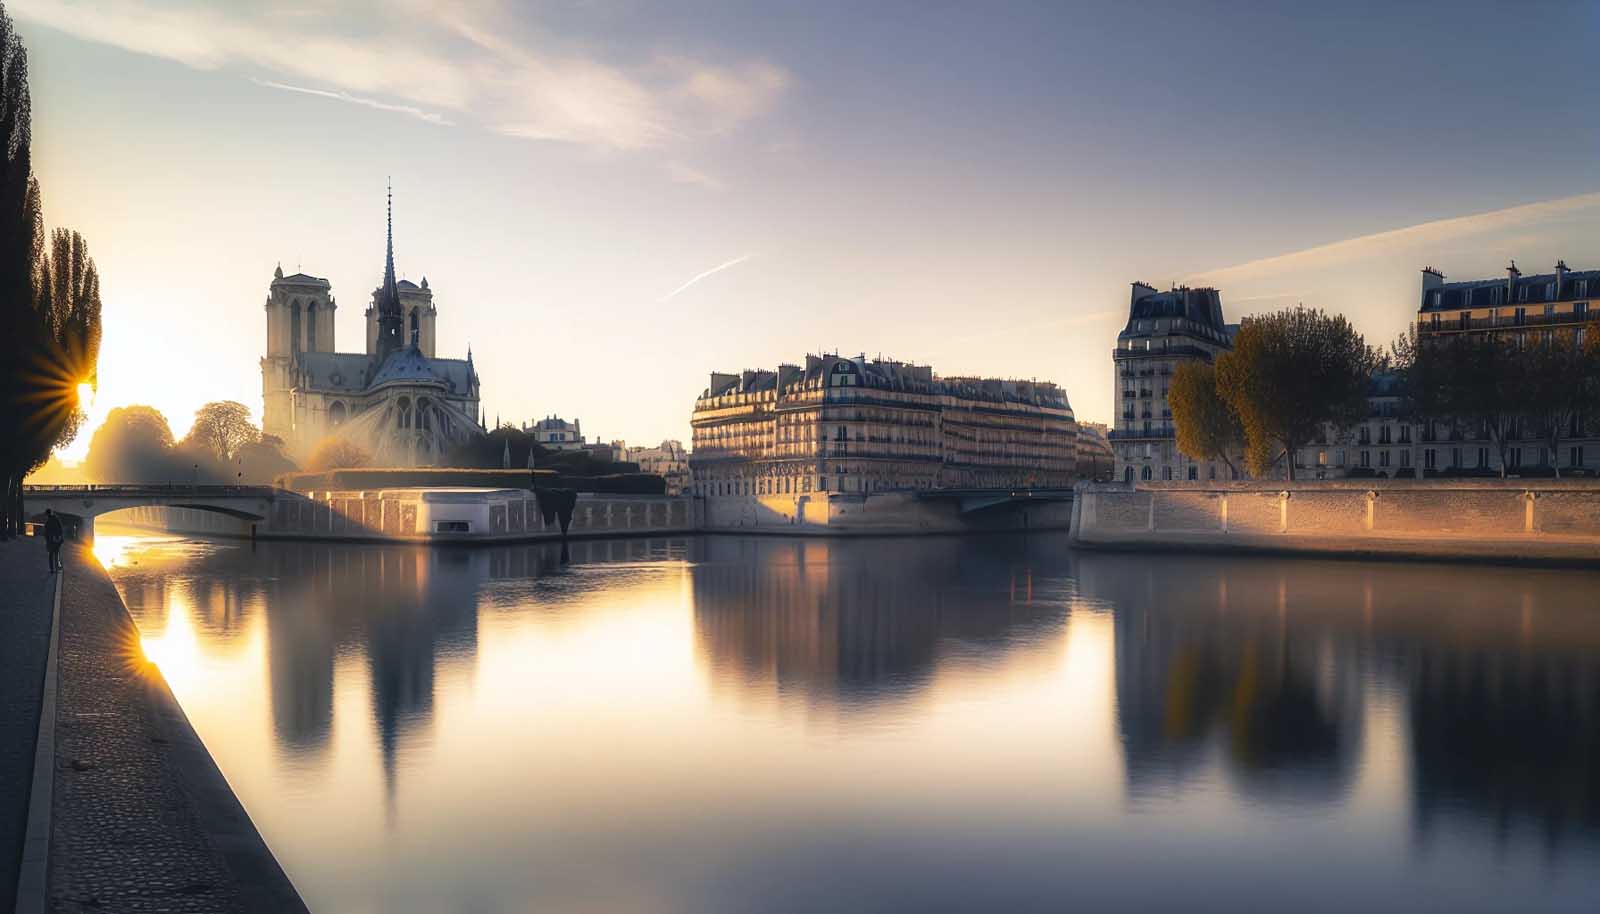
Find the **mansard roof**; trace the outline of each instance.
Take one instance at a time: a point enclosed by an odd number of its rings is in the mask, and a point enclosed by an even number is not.
[[[1192,288],[1180,286],[1161,293],[1142,283],[1134,283],[1130,305],[1129,318],[1122,334],[1137,333],[1137,321],[1161,318],[1175,318],[1193,322],[1201,329],[1226,336],[1227,326],[1223,317],[1219,290],[1210,287]]]
[[[1561,291],[1556,291],[1557,273],[1537,274],[1443,283],[1424,290],[1420,311],[1448,311],[1510,305],[1538,304],[1592,297],[1600,298],[1600,270],[1567,271],[1561,279]],[[1581,281],[1588,283],[1584,295],[1577,295],[1576,284]]]

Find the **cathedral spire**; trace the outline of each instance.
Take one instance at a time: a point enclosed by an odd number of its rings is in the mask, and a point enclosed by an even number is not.
[[[385,358],[391,353],[404,347],[403,312],[399,297],[395,273],[393,244],[392,195],[392,183],[389,183],[387,191],[386,232],[386,258],[384,278],[377,305],[379,323],[377,346],[377,353],[380,359]]]

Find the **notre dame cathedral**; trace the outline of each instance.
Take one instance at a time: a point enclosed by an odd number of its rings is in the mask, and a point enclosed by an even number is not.
[[[277,268],[266,300],[267,352],[261,363],[264,402],[263,432],[282,438],[290,455],[302,463],[323,440],[334,437],[349,441],[371,454],[375,466],[426,466],[440,464],[452,448],[483,433],[480,410],[480,382],[469,351],[465,360],[435,358],[436,307],[426,278],[418,285],[395,277],[391,195],[383,279],[366,311],[366,353],[335,352],[335,302],[328,280],[302,273],[286,276]]]

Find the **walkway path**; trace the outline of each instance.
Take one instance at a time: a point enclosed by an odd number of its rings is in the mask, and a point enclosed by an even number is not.
[[[137,631],[108,576],[86,548],[69,543],[61,613],[55,788],[49,878],[52,911],[305,912],[303,905],[184,716],[159,672],[142,658]]]
[[[43,539],[25,538],[0,543],[0,909],[9,909],[14,898],[28,807],[46,657],[49,640],[55,576],[49,574]]]

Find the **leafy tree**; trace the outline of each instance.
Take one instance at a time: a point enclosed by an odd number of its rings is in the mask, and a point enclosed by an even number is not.
[[[1500,457],[1501,475],[1505,476],[1509,443],[1526,409],[1527,392],[1522,387],[1528,365],[1504,335],[1461,333],[1410,341],[1408,350],[1404,348],[1397,352],[1413,411],[1421,417],[1446,420],[1469,433],[1485,436],[1494,444]]]
[[[187,465],[175,452],[172,432],[164,416],[151,406],[135,405],[113,409],[104,422],[93,434],[84,464],[85,475],[96,483],[144,483],[189,481]]]
[[[357,445],[339,438],[330,437],[321,441],[313,451],[308,461],[308,468],[317,471],[366,467],[371,465],[372,455]]]
[[[1596,358],[1600,350],[1586,342],[1600,324],[1591,321],[1583,343],[1573,330],[1550,331],[1550,337],[1533,340],[1521,353],[1519,379],[1525,420],[1539,433],[1547,450],[1551,467],[1558,479],[1560,475],[1559,446],[1567,432],[1600,402],[1600,373]]]
[[[1238,471],[1230,455],[1241,450],[1245,442],[1244,430],[1238,416],[1218,391],[1216,367],[1200,360],[1179,363],[1172,377],[1168,398],[1174,421],[1178,449],[1195,460],[1221,460],[1233,471]]]
[[[196,412],[194,423],[185,439],[195,450],[205,453],[221,464],[235,460],[244,446],[261,438],[261,431],[253,424],[248,407],[235,401],[215,401],[204,405]]]
[[[1379,359],[1377,354],[1343,317],[1300,306],[1243,321],[1233,350],[1218,358],[1216,369],[1219,395],[1239,418],[1245,435],[1247,464],[1252,474],[1265,475],[1278,460],[1286,457],[1288,479],[1294,479],[1293,456],[1297,449],[1315,439],[1328,424],[1345,430],[1364,416],[1366,384]]]

